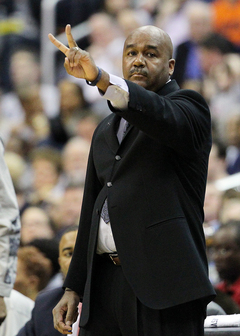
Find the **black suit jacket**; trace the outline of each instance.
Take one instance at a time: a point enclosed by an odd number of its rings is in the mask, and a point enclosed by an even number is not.
[[[180,90],[176,82],[172,81],[167,84],[156,94],[126,80],[129,90],[129,101],[128,108],[122,111],[116,110],[101,122],[94,133],[89,159],[79,230],[74,253],[70,267],[64,286],[71,288],[83,297],[83,304],[80,325],[84,326],[88,322],[91,297],[91,282],[94,265],[100,211],[106,197],[108,197],[109,212],[114,238],[124,273],[139,300],[148,307],[155,309],[162,309],[204,297],[208,302],[215,293],[208,278],[205,242],[202,226],[204,217],[203,207],[207,170],[208,157],[211,145],[211,132],[210,113],[205,101],[198,93],[188,90]],[[121,116],[131,124],[120,146],[116,134]]]
[[[52,311],[61,298],[64,292],[63,288],[57,288],[43,293],[38,295],[37,299],[36,299],[34,308],[32,312],[32,317],[18,333],[17,336],[58,336],[63,335],[54,328],[53,323],[53,318]]]

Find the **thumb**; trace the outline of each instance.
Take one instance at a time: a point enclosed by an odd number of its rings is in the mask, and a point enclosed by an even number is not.
[[[68,320],[67,319],[66,325],[68,328],[68,329],[69,334],[72,330],[72,322]]]

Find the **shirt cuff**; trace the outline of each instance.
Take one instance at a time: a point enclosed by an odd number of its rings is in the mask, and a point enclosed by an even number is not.
[[[113,85],[110,85],[103,96],[105,99],[109,100],[114,108],[122,109],[127,108],[129,100],[129,92],[128,87],[124,79],[121,78],[110,74],[110,83]]]

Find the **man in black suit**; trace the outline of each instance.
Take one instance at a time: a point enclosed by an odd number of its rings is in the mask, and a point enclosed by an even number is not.
[[[18,333],[17,336],[45,336],[49,335],[54,336],[60,336],[61,334],[55,329],[54,329],[52,317],[52,310],[61,298],[64,292],[64,290],[60,287],[59,287],[39,294],[35,302],[35,306],[32,312],[32,317]],[[59,264],[64,278],[67,273],[72,256],[76,239],[77,233],[77,227],[70,227],[66,229],[61,238],[59,244]]]
[[[80,324],[80,336],[87,336],[194,336],[202,336],[206,305],[215,294],[208,277],[204,235],[202,230],[203,216],[203,206],[209,153],[211,145],[211,127],[209,110],[205,101],[198,93],[188,90],[180,90],[176,82],[170,80],[176,62],[172,58],[172,44],[168,35],[159,28],[152,26],[144,26],[133,31],[125,41],[123,53],[123,79],[113,76],[98,68],[89,54],[78,47],[71,34],[71,27],[66,25],[69,49],[49,34],[50,41],[65,54],[65,67],[69,75],[86,79],[88,84],[97,86],[104,98],[108,99],[112,113],[99,124],[93,136],[89,158],[79,230],[73,258],[64,284],[65,290],[63,297],[53,311],[55,328],[64,334],[69,332],[72,323],[76,318],[76,308],[80,299],[83,303]]]

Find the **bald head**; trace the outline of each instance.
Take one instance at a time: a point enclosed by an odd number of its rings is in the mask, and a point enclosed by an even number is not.
[[[134,82],[149,90],[157,92],[168,80],[173,73],[175,62],[172,58],[173,48],[172,42],[168,34],[158,27],[148,25],[140,27],[132,31],[125,41],[123,53],[123,72],[124,78]]]
[[[173,50],[173,45],[171,40],[169,36],[166,32],[159,28],[155,26],[150,25],[146,25],[135,29],[131,33],[126,39],[124,47],[125,47],[128,42],[128,40],[133,38],[139,34],[143,34],[146,36],[147,40],[148,38],[155,39],[157,44],[159,44],[168,55],[169,59],[172,58]]]

